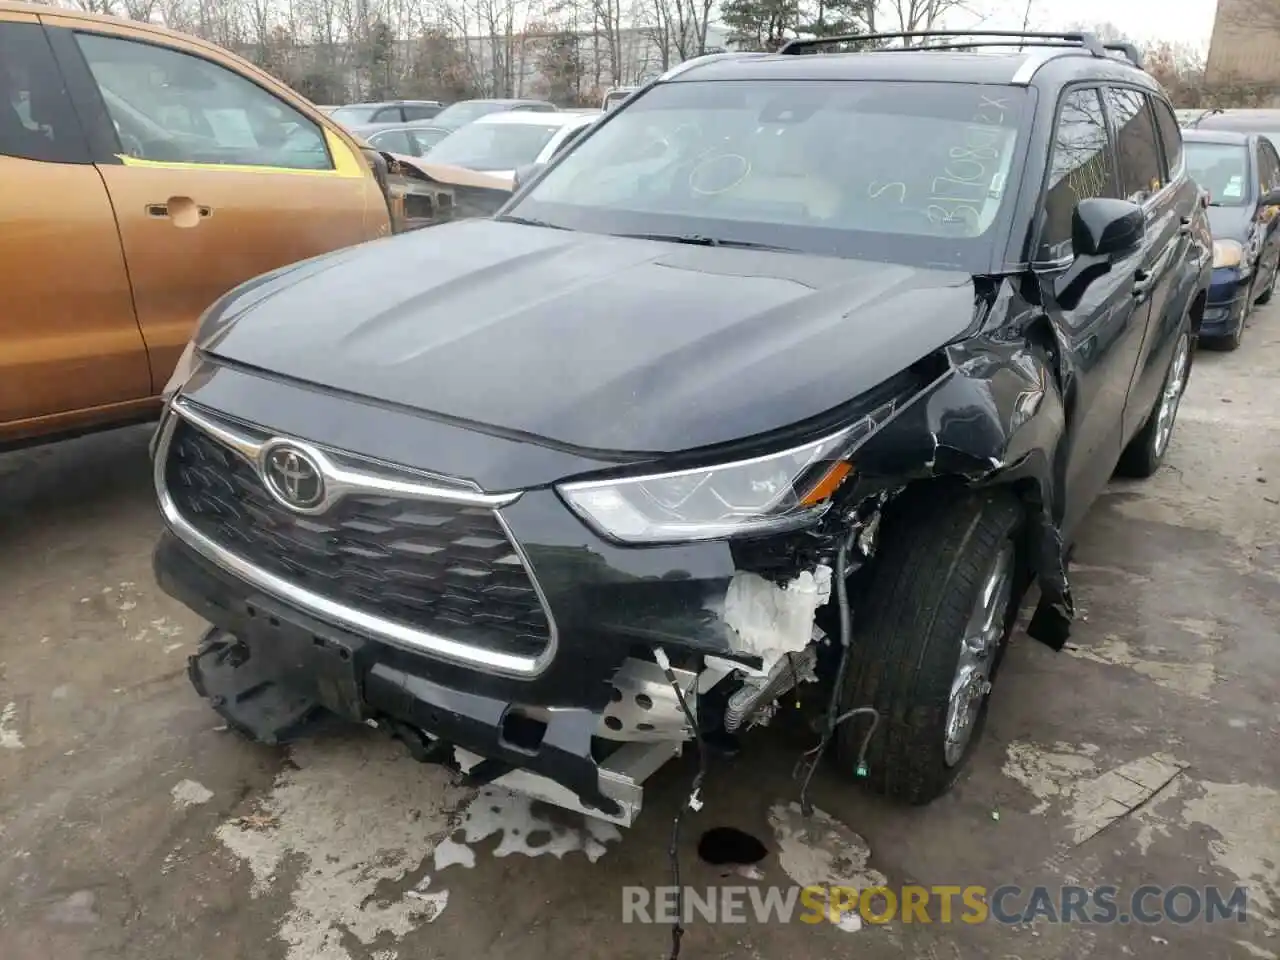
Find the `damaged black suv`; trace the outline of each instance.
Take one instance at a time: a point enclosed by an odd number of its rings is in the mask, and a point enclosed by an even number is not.
[[[337,716],[390,730],[420,758],[456,764],[474,782],[494,782],[625,824],[640,810],[643,780],[688,743],[727,744],[799,697],[811,706],[815,738],[849,774],[904,802],[925,803],[949,788],[973,747],[1015,615],[1033,584],[1040,596],[1029,633],[1060,648],[1072,615],[1066,557],[1084,515],[1115,470],[1149,476],[1164,458],[1189,371],[1211,271],[1211,238],[1168,100],[1131,54],[1083,34],[955,41],[851,53],[800,40],[777,54],[718,54],[681,65],[633,95],[545,169],[522,171],[522,186],[498,214],[349,248],[254,279],[211,306],[174,378],[154,445],[155,479],[166,527],[154,556],[161,586],[214,624],[189,663],[193,684],[233,726],[264,742],[283,742]]]

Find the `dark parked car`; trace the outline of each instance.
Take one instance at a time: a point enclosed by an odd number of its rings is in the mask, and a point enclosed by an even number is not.
[[[332,109],[328,114],[331,118],[349,128],[379,126],[429,120],[441,113],[446,108],[437,100],[393,100],[376,102],[349,104]]]
[[[1088,509],[1116,470],[1147,477],[1165,458],[1207,297],[1212,241],[1170,105],[1153,78],[1086,34],[1058,34],[1050,46],[1004,36],[1005,55],[929,50],[812,55],[819,42],[791,42],[779,55],[727,54],[684,62],[610,112],[520,189],[497,214],[344,250],[266,275],[221,299],[206,314],[156,437],[155,477],[166,527],[154,555],[161,586],[214,624],[189,664],[194,685],[232,725],[270,743],[304,734],[318,717],[335,715],[388,728],[421,759],[454,761],[474,783],[494,782],[625,823],[640,809],[643,779],[688,743],[724,745],[798,696],[821,733],[808,772],[830,743],[843,770],[898,800],[923,804],[947,790],[971,754],[1023,592],[1039,584],[1031,636],[1060,649],[1073,614],[1066,558]]]
[[[454,103],[433,118],[433,125],[451,130],[456,129],[488,114],[505,111],[523,111],[554,112],[558,109],[552,102],[527,99],[472,99]]]
[[[1280,191],[1280,156],[1270,140],[1262,135],[1195,129],[1183,130],[1190,174],[1209,196],[1209,215],[1214,241],[1214,273],[1204,320],[1200,333],[1201,341],[1217,342],[1229,349],[1239,347],[1248,313],[1255,303],[1266,303],[1272,297],[1280,264]]]
[[[1265,137],[1280,151],[1280,109],[1264,109],[1242,108],[1220,109],[1195,111],[1189,119],[1184,121],[1184,125],[1195,129],[1212,131],[1216,130],[1255,134]]]

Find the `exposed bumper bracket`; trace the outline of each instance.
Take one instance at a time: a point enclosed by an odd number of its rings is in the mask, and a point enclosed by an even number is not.
[[[643,783],[668,761],[680,755],[682,743],[669,742],[626,743],[599,765],[601,793],[618,804],[616,812],[610,813],[584,806],[574,792],[551,779],[526,769],[514,769],[486,782],[553,805],[624,826],[631,826],[641,811],[643,803]],[[493,762],[459,748],[454,752],[459,766],[474,775]]]

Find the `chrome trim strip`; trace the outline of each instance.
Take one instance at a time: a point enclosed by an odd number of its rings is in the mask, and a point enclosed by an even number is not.
[[[170,444],[180,417],[172,415],[165,417],[156,450],[153,478],[162,515],[173,533],[203,557],[257,589],[310,614],[397,647],[489,673],[529,680],[542,672],[555,657],[558,647],[558,628],[543,591],[520,544],[512,537],[505,519],[493,503],[489,504],[522,564],[540,602],[549,628],[546,648],[535,657],[506,654],[480,648],[348,607],[298,586],[247,561],[204,535],[184,519],[166,488],[165,475]],[[190,406],[174,402],[171,410],[203,430],[211,421],[204,417],[193,418]],[[214,424],[210,434],[225,443],[226,429]],[[454,503],[476,503],[455,499]]]
[[[312,444],[287,437],[272,436],[264,441],[239,433],[195,410],[191,404],[179,399],[172,404],[175,412],[234,451],[261,473],[265,456],[276,446],[286,444],[307,454],[319,467],[326,490],[324,498],[314,506],[305,509],[286,504],[289,509],[302,514],[316,515],[326,512],[336,501],[349,494],[373,494],[473,506],[500,507],[509,505],[519,499],[521,492],[493,494],[392,478],[372,472],[350,469],[334,462],[325,452]]]
[[[1051,50],[1038,50],[1030,52],[1011,77],[1010,83],[1014,85],[1025,86],[1030,84],[1035,74],[1044,64],[1058,56],[1062,55],[1067,48],[1056,48]]]

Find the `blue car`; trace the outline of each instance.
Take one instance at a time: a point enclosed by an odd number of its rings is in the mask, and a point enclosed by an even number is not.
[[[1254,303],[1267,303],[1274,291],[1280,258],[1280,156],[1271,141],[1261,134],[1191,128],[1182,130],[1189,173],[1208,195],[1209,214],[1214,243],[1214,267],[1206,311],[1200,332],[1200,341],[1234,350],[1240,344],[1246,319]]]

